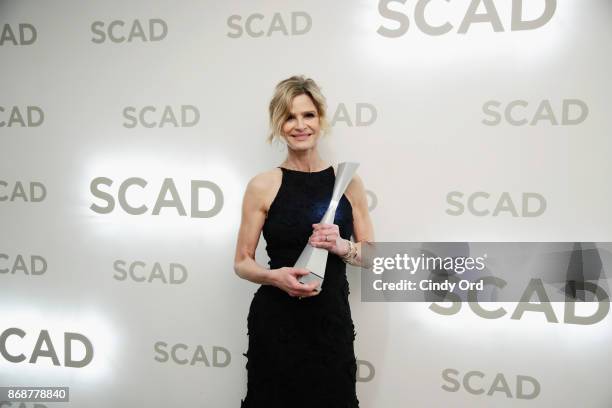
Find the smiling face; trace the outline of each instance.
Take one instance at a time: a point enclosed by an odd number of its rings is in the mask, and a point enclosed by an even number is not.
[[[302,151],[314,148],[320,135],[320,119],[317,110],[310,97],[304,93],[293,98],[290,112],[288,117],[282,126],[282,133],[289,149],[297,151]]]

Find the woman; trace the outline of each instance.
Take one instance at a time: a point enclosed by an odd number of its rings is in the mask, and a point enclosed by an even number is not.
[[[301,76],[294,76],[278,83],[269,107],[271,132],[269,140],[279,137],[287,144],[287,157],[279,167],[255,176],[247,185],[242,207],[242,219],[237,242],[234,270],[239,277],[261,285],[255,294],[250,307],[248,318],[249,347],[247,352],[248,388],[242,407],[282,408],[293,407],[359,407],[355,389],[356,365],[353,344],[355,334],[348,299],[349,294],[345,263],[361,265],[361,242],[373,241],[373,230],[368,211],[365,191],[359,176],[353,178],[339,204],[333,225],[316,224],[322,217],[331,199],[335,177],[335,169],[324,162],[318,153],[317,144],[321,132],[327,130],[325,99],[316,83]],[[298,280],[307,270],[292,267],[307,243],[327,250],[329,254],[321,293],[315,290],[316,282],[301,284]],[[269,269],[255,263],[255,251],[262,231],[267,244],[266,249],[270,258]],[[356,244],[349,240],[353,234]]]

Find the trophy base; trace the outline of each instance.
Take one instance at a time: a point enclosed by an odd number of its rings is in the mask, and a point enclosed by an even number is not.
[[[318,282],[318,285],[314,290],[320,293],[322,290],[322,286],[323,278],[311,272],[307,275],[304,275],[297,280],[301,283],[305,284],[313,282]]]

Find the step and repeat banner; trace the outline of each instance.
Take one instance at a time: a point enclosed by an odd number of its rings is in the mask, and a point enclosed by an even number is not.
[[[247,312],[257,285],[237,278],[232,267],[242,196],[250,178],[281,163],[286,153],[282,145],[267,145],[267,107],[276,83],[294,74],[315,78],[327,98],[332,131],[321,139],[321,154],[327,162],[358,161],[378,242],[548,242],[568,260],[561,273],[569,271],[583,245],[612,241],[611,127],[609,120],[612,62],[612,1],[544,0],[178,1],[1,1],[0,17],[0,386],[70,387],[70,402],[0,402],[0,407],[238,407],[246,391]],[[358,395],[362,407],[611,407],[612,322],[608,299],[528,305],[515,301],[487,303],[375,301],[362,295],[361,269],[350,267],[348,273],[358,361]],[[610,251],[592,244],[587,245],[604,269],[597,278],[605,280]],[[256,260],[266,265],[265,240],[260,239]]]

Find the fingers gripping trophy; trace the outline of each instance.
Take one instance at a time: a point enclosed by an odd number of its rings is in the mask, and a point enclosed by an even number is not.
[[[312,282],[318,282],[318,287],[314,290],[321,291],[329,252],[325,249],[317,248],[307,244],[294,265],[295,268],[303,268],[309,271],[310,273],[301,277],[298,282],[305,284]],[[334,186],[331,200],[327,209],[320,222],[322,224],[333,224],[337,208],[340,200],[359,166],[359,163],[349,162],[343,162],[338,165],[337,173]]]

